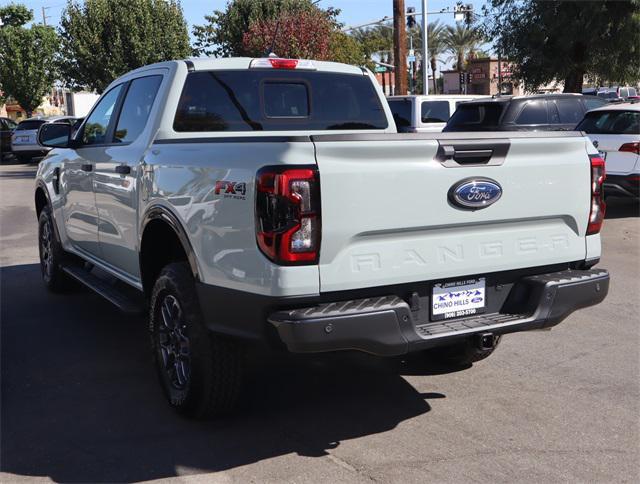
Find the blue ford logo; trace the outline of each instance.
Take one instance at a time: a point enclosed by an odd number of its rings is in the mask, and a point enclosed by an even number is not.
[[[486,178],[470,178],[461,181],[451,187],[449,191],[449,199],[451,203],[461,208],[475,210],[485,208],[499,200],[502,194],[502,188],[496,181]]]

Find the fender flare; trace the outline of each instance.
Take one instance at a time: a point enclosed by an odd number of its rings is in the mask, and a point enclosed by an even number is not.
[[[156,204],[147,208],[140,224],[140,238],[139,247],[141,248],[142,237],[147,226],[151,221],[160,220],[167,224],[174,232],[177,236],[187,256],[188,262],[196,281],[200,281],[200,279],[196,256],[186,231],[180,222],[177,216],[172,213],[169,209],[162,205]],[[140,270],[142,274],[142,266]]]

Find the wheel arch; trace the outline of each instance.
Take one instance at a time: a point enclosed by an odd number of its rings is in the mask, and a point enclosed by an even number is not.
[[[34,194],[34,200],[37,218],[39,218],[40,214],[45,206],[48,205],[51,207],[51,203],[49,195],[47,189],[45,185],[41,180],[36,183],[36,188]]]
[[[177,217],[167,207],[156,205],[147,209],[142,219],[141,228],[139,259],[141,278],[145,294],[150,295],[154,282],[162,268],[168,263],[178,260],[184,260],[188,262],[192,273],[196,281],[200,280],[196,256],[186,231]],[[159,239],[164,241],[159,248],[157,243],[151,243]]]

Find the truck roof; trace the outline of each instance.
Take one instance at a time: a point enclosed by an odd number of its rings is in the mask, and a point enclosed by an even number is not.
[[[229,57],[225,58],[203,57],[195,57],[181,60],[174,60],[147,65],[134,70],[127,73],[120,77],[127,77],[142,72],[153,69],[162,68],[174,68],[178,65],[182,64],[186,64],[190,70],[198,71],[215,70],[236,70],[249,69],[252,61],[260,58],[242,57]],[[316,71],[325,72],[335,72],[349,74],[363,74],[369,71],[365,69],[351,65],[333,62],[313,60],[309,59],[297,59],[300,61],[311,62]]]

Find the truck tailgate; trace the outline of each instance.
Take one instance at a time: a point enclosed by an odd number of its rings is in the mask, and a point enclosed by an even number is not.
[[[585,258],[585,235],[590,209],[590,165],[584,138],[570,133],[477,133],[483,137],[461,133],[441,134],[432,135],[330,135],[313,137],[320,176],[322,208],[322,244],[319,264],[321,292],[325,292],[448,278],[580,260]],[[455,206],[449,199],[449,190],[464,179],[487,178],[498,183],[503,191],[500,199],[486,208],[473,210]],[[475,143],[482,153],[490,153],[489,161],[444,159],[443,155],[457,148],[469,149],[468,143]]]

